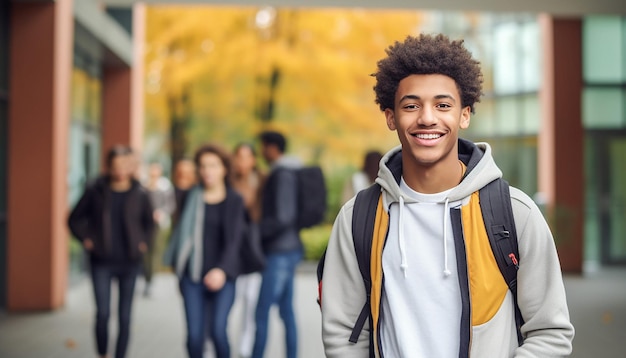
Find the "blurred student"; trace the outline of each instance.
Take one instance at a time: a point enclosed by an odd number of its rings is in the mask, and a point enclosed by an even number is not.
[[[342,193],[342,202],[345,203],[353,197],[360,191],[368,187],[374,183],[378,173],[379,163],[382,158],[382,153],[375,151],[368,151],[364,158],[362,167],[360,171],[354,173],[345,184]]]
[[[143,260],[143,272],[145,277],[146,283],[144,290],[144,296],[149,296],[155,265],[155,259],[161,255],[165,238],[168,234],[171,222],[171,215],[173,215],[175,209],[175,205],[174,191],[171,182],[163,174],[163,168],[161,164],[157,162],[152,162],[148,167],[148,174],[145,186],[148,191],[154,209],[153,216],[157,226],[152,245],[149,246],[148,251]]]
[[[260,218],[260,192],[263,180],[263,174],[257,169],[256,155],[253,145],[246,143],[241,143],[234,148],[232,187],[243,197],[246,210],[246,219],[248,230],[258,230],[258,222]],[[252,262],[242,262],[241,270],[243,274],[238,277],[236,283],[236,299],[241,301],[243,305],[242,328],[239,346],[239,357],[244,358],[251,356],[254,342],[255,328],[255,313],[261,282],[261,275],[260,271],[262,268]],[[250,250],[258,250],[257,254],[262,255],[259,235],[249,237],[250,240],[259,240],[258,242],[247,241],[243,244],[254,246]]]
[[[111,281],[116,278],[119,288],[118,318],[119,330],[115,353],[116,358],[124,357],[128,347],[130,329],[131,309],[136,278],[140,268],[140,263],[150,244],[154,230],[153,209],[147,192],[133,176],[134,160],[132,149],[126,146],[114,146],[108,153],[106,159],[106,173],[88,185],[84,193],[70,214],[68,222],[72,234],[78,239],[89,254],[92,280],[96,306],[96,316],[95,331],[98,354],[102,357],[107,357],[108,337],[108,325],[110,312]]]
[[[297,221],[297,178],[294,169],[302,167],[300,160],[285,154],[287,142],[284,136],[280,133],[271,131],[261,133],[260,137],[262,144],[262,155],[269,165],[271,169],[262,191],[262,208],[260,226],[263,248],[266,255],[266,265],[262,273],[262,282],[255,316],[256,324],[255,340],[252,357],[257,358],[263,357],[268,334],[269,312],[272,305],[277,304],[285,327],[286,353],[286,358],[295,358],[297,354],[297,329],[293,301],[294,279],[296,268],[303,256],[303,246],[300,236]]]
[[[165,253],[165,262],[174,269],[178,276],[185,309],[187,332],[187,350],[190,358],[201,358],[203,354],[205,338],[210,337],[213,342],[217,358],[230,358],[230,348],[227,332],[228,315],[234,301],[235,291],[235,281],[239,266],[239,252],[245,213],[244,202],[240,195],[226,185],[229,172],[229,157],[222,149],[214,145],[205,145],[196,150],[195,161],[199,178],[199,184],[190,190],[184,203],[181,215]]]
[[[173,216],[173,225],[175,225],[177,218],[182,210],[183,205],[187,193],[197,183],[197,177],[195,165],[193,160],[185,158],[179,160],[175,163],[172,177],[173,181],[175,202],[175,210]]]

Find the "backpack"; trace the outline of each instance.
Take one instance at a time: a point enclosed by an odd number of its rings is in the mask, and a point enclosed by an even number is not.
[[[522,345],[523,339],[520,329],[523,321],[517,302],[517,272],[519,265],[519,254],[517,237],[510,197],[509,185],[504,179],[498,178],[479,190],[480,205],[490,245],[499,268],[514,298],[518,344]],[[356,321],[349,339],[350,343],[356,343],[366,321],[369,317],[371,325],[370,302],[371,281],[370,276],[370,257],[377,205],[381,191],[380,185],[375,183],[357,194],[354,205],[352,220],[352,234],[356,257],[366,290],[366,301]],[[317,265],[318,291],[318,303],[321,307],[322,279],[326,252],[325,251]],[[373,347],[370,343],[370,356],[373,356]],[[372,330],[370,330],[370,342],[372,342]]]
[[[258,224],[251,221],[251,220],[247,220],[243,230],[242,240],[239,253],[240,261],[240,265],[239,274],[248,274],[254,272],[258,272],[264,269],[266,261],[265,255],[262,248],[260,230]]]
[[[298,211],[297,224],[300,229],[314,226],[322,222],[325,215],[327,204],[327,192],[323,172],[319,166],[310,166],[300,168],[295,170],[297,181],[297,209]]]

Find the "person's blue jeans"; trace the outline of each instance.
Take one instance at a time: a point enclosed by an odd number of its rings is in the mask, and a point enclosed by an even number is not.
[[[133,264],[118,264],[100,263],[92,262],[91,267],[91,271],[96,307],[96,319],[95,330],[97,349],[99,355],[103,356],[107,354],[108,338],[108,325],[110,314],[110,307],[111,285],[113,278],[117,279],[119,288],[118,319],[119,327],[115,353],[115,358],[123,358],[127,350],[129,340],[130,330],[131,310],[134,293],[135,284],[139,269],[139,263]]]
[[[234,301],[235,295],[235,281],[228,279],[222,289],[216,292],[209,291],[202,282],[193,282],[188,276],[184,275],[180,281],[180,287],[183,298],[187,325],[187,349],[190,358],[202,358],[206,336],[212,339],[215,349],[217,358],[230,358],[230,349],[227,331],[227,323],[229,313]]]
[[[264,354],[268,332],[268,324],[270,308],[274,304],[278,304],[280,316],[283,321],[285,327],[286,343],[286,358],[296,358],[297,352],[297,330],[293,305],[294,279],[296,268],[303,255],[302,250],[296,250],[287,252],[269,254],[266,259],[266,265],[262,275],[262,282],[259,295],[255,317],[256,323],[256,332],[252,358],[262,358]]]

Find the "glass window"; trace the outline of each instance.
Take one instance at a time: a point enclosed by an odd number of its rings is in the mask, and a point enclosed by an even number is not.
[[[68,172],[68,199],[70,207],[73,207],[82,195],[87,182],[97,176],[100,171],[101,149],[102,93],[101,62],[76,42],[74,50],[74,65],[71,77],[71,118],[69,132]],[[84,268],[83,250],[75,240],[70,240],[69,253],[70,261],[69,266],[70,282],[80,275]]]
[[[609,262],[626,262],[626,188],[623,186],[626,181],[626,139],[621,138],[619,139],[611,140],[609,144],[609,149],[610,157],[609,162],[610,174],[609,178],[610,188],[610,203],[608,211],[611,225],[609,238],[608,251],[609,257],[607,258]]]
[[[88,89],[87,91],[88,76],[86,72],[77,67],[74,67],[72,73],[71,110],[71,120],[79,122],[87,122],[87,111],[86,107],[87,105]]]
[[[502,23],[497,26],[494,31],[494,39],[495,44],[494,49],[495,53],[494,60],[494,89],[497,94],[511,94],[519,91],[521,80],[521,71],[519,62],[518,43],[518,34],[520,30],[518,23]]]
[[[520,107],[521,111],[520,115],[522,118],[520,132],[524,134],[531,134],[535,135],[539,133],[539,128],[541,121],[541,110],[538,96],[535,94],[528,94],[530,95],[525,95],[519,98],[521,103]]]
[[[537,141],[535,136],[529,137],[520,137],[494,138],[488,140],[492,147],[494,160],[503,173],[503,178],[507,180],[511,185],[516,187],[532,197],[537,191]]]
[[[626,101],[626,92],[623,88],[615,87],[586,87],[583,91],[582,105],[583,109],[583,123],[585,128],[590,129],[605,129],[624,128],[626,119],[625,105]]]
[[[599,204],[602,202],[600,193],[597,173],[599,172],[597,158],[601,158],[601,154],[597,147],[597,139],[587,134],[585,142],[585,202],[587,203],[584,208],[585,213],[584,232],[585,236],[584,261],[599,263],[601,258],[600,251],[600,213]]]
[[[521,23],[513,22],[499,24],[494,31],[495,37],[494,84],[496,108],[497,134],[503,135],[537,134],[540,121],[540,111],[537,93],[541,80],[539,34],[539,29],[536,21],[525,21]]]
[[[480,62],[483,76],[483,92],[490,95],[494,93],[494,45],[493,34],[491,32],[477,36],[477,42],[476,46],[477,50],[472,52],[476,55]]]
[[[539,27],[536,21],[526,22],[521,25],[520,41],[520,48],[521,70],[522,74],[521,79],[521,91],[526,92],[536,91],[540,88],[541,82],[541,62],[540,39]]]
[[[625,19],[615,16],[589,16],[584,19],[583,26],[583,74],[585,82],[590,83],[618,84],[626,82],[626,29],[624,25]]]
[[[102,102],[100,98],[102,94],[102,83],[99,77],[90,76],[87,84],[88,90],[90,97],[87,104],[87,122],[96,128],[100,127],[101,122],[102,106]]]
[[[587,130],[585,165],[586,192],[585,223],[585,259],[591,262],[597,262],[609,264],[626,264],[626,188],[623,184],[626,179],[626,131],[622,130],[597,131]]]
[[[501,23],[494,28],[494,88],[496,93],[504,95],[525,92],[537,91],[540,86],[541,70],[539,27],[536,21],[525,21],[521,23],[513,22]]]
[[[500,97],[496,99],[495,110],[495,123],[498,135],[516,135],[520,134],[521,128],[521,119],[520,115],[522,110],[522,104],[517,96],[508,96],[504,97]]]
[[[74,67],[72,75],[72,115],[69,136],[70,142],[68,179],[69,185],[70,205],[74,205],[81,195],[86,182],[98,174],[100,165],[100,132],[102,97],[101,79],[93,76],[82,68]]]
[[[465,132],[468,137],[489,136],[495,135],[496,123],[497,119],[494,114],[494,100],[491,98],[483,98],[480,103],[475,104],[475,114],[472,115],[469,128]]]

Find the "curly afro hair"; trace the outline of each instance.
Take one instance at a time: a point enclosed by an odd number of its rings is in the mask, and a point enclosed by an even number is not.
[[[474,104],[480,101],[483,79],[479,62],[472,58],[471,54],[463,45],[463,40],[452,41],[446,36],[441,34],[434,36],[422,34],[418,37],[409,36],[401,43],[397,41],[385,51],[388,56],[377,63],[378,71],[372,75],[376,80],[376,84],[373,88],[376,95],[376,102],[382,111],[388,108],[394,109],[395,95],[401,80],[413,74],[442,74],[454,79],[459,90],[463,107],[470,106],[471,112],[474,113]]]

